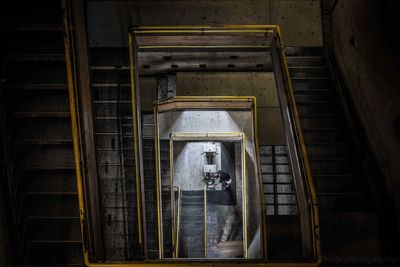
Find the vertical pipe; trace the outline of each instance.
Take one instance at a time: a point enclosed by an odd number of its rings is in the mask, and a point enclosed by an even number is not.
[[[181,189],[179,185],[178,190],[178,203],[177,220],[176,232],[175,253],[175,257],[178,258],[179,256],[179,239],[180,229],[180,225],[181,201]]]
[[[207,258],[207,193],[206,186],[203,187],[204,199],[204,258]]]
[[[253,128],[254,133],[253,134],[255,142],[256,161],[257,171],[259,179],[258,180],[260,191],[261,214],[262,228],[261,226],[263,241],[263,258],[267,260],[268,254],[268,241],[267,224],[266,207],[264,199],[264,189],[261,171],[260,157],[259,148],[258,131],[258,127],[257,106],[256,97],[251,97],[253,104],[253,112],[254,130]]]
[[[244,258],[247,259],[248,257],[248,247],[247,218],[247,191],[246,170],[246,162],[245,158],[246,154],[246,141],[245,136],[246,135],[242,134],[242,175],[243,179],[242,190],[242,199],[244,212],[243,221],[243,238],[244,254]]]
[[[161,178],[160,173],[161,175],[160,164],[159,146],[158,125],[158,112],[157,105],[155,105],[154,108],[154,132],[155,148],[156,176],[156,187],[157,209],[157,215],[158,237],[159,259],[163,259],[163,236],[162,227],[163,229],[162,222],[162,202],[161,193]]]
[[[171,234],[172,232],[171,239],[172,247],[173,249],[175,245],[175,201],[174,190],[173,171],[173,140],[171,137],[169,144],[169,152],[170,162],[169,160],[170,166],[169,165],[170,171],[170,191],[171,211]],[[175,257],[174,252],[174,248],[173,250],[173,257]]]
[[[141,182],[142,174],[141,176],[142,168],[141,156],[140,143],[140,127],[139,125],[140,119],[137,117],[141,115],[138,111],[138,103],[140,106],[138,95],[137,93],[138,89],[136,83],[135,55],[134,47],[135,45],[134,38],[130,32],[128,38],[129,52],[130,74],[131,95],[132,101],[132,120],[134,135],[135,166],[136,188],[136,203],[137,207],[138,229],[138,238],[139,244],[141,251],[143,257],[145,252],[143,238],[142,211],[142,180]]]

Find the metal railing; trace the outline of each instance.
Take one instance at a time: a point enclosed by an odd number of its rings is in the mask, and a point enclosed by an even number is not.
[[[276,26],[275,38],[273,38],[271,45],[271,55],[273,64],[278,96],[280,103],[282,117],[285,130],[286,139],[296,191],[297,200],[299,211],[302,240],[303,258],[306,260],[320,260],[320,255],[319,218],[318,211],[317,198],[314,186],[306,147],[301,126],[295,98],[288,67],[281,35],[279,27]]]
[[[254,33],[258,34],[273,35],[272,43],[261,46],[253,46],[249,45],[243,46],[209,46],[210,49],[233,48],[245,49],[250,48],[270,47],[276,81],[286,133],[287,142],[293,168],[295,184],[298,193],[298,199],[303,241],[303,253],[307,262],[297,263],[307,265],[318,265],[320,261],[319,221],[318,216],[317,201],[307,154],[289,73],[285,57],[280,30],[277,25],[230,25],[219,27],[206,26],[156,27],[140,27],[133,30],[129,35],[129,41],[132,99],[132,107],[134,135],[135,162],[137,166],[135,170],[137,187],[137,206],[139,230],[139,243],[143,244],[142,206],[144,205],[141,193],[142,169],[142,159],[138,127],[140,127],[140,120],[136,115],[140,112],[139,101],[138,74],[136,53],[140,49],[153,49],[158,47],[153,45],[145,47],[136,44],[135,34],[173,34],[177,33],[201,35],[205,33],[208,35],[229,34],[237,35]],[[87,266],[135,266],[142,265],[146,266],[147,262],[115,263],[94,263],[90,261],[87,240],[87,219],[85,203],[85,190],[82,175],[82,157],[78,117],[79,100],[76,95],[76,78],[74,74],[73,58],[70,40],[70,25],[66,12],[64,16],[66,62],[68,87],[69,91],[74,150],[77,179],[78,194],[82,237],[83,237],[84,261]],[[207,48],[207,45],[180,45],[184,48],[193,48],[200,49]],[[179,46],[160,46],[159,49],[179,49]],[[280,264],[264,262],[256,262],[257,265]],[[159,237],[162,241],[162,235],[159,231]],[[160,204],[158,200],[157,205],[159,210]],[[194,263],[186,262],[188,266]],[[155,174],[159,176],[157,168]],[[175,264],[170,262],[165,264]],[[185,263],[180,263],[182,267]]]
[[[173,218],[175,225],[175,231],[174,236],[175,236],[174,240],[173,249],[173,258],[178,258],[179,256],[179,244],[180,230],[181,210],[181,190],[180,186],[177,186],[177,199],[176,212],[175,212],[174,213],[174,218]],[[175,211],[175,204],[173,206]]]
[[[204,211],[203,209],[204,215],[204,249],[204,258],[207,258],[207,190],[205,185],[203,189],[204,199]]]

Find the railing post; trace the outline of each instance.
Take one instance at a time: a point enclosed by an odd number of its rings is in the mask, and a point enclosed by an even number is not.
[[[203,189],[204,197],[204,258],[207,258],[207,192],[206,187],[205,185]]]
[[[138,222],[138,227],[139,245],[141,249],[141,254],[143,258],[147,258],[146,237],[146,229],[145,204],[143,191],[144,187],[143,174],[143,164],[141,130],[141,114],[140,99],[139,76],[137,66],[138,66],[137,49],[137,45],[132,33],[129,33],[128,39],[129,51],[130,77],[132,107],[132,124],[134,135],[135,166],[136,190],[136,198]]]
[[[178,258],[179,256],[179,243],[180,225],[180,218],[181,200],[181,189],[179,185],[178,187],[178,196],[177,213],[176,217],[177,216],[176,230],[175,247],[175,258]]]

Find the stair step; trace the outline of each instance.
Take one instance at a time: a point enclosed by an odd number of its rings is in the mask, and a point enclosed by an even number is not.
[[[297,104],[297,108],[300,118],[303,116],[311,115],[316,114],[324,114],[328,115],[337,113],[337,107],[334,103],[330,102],[317,102],[313,103],[305,103]]]
[[[329,95],[327,94],[332,94],[332,90],[328,88],[314,88],[310,89],[306,88],[302,89],[298,88],[293,88],[293,93],[294,91],[295,96],[302,95],[308,95],[317,94],[317,95],[321,94]]]
[[[21,140],[17,140],[16,143],[18,145],[59,145],[72,144],[72,140],[46,140],[28,139],[23,139]]]
[[[62,31],[16,31],[12,32],[7,32],[7,42],[4,43],[4,48],[6,52],[14,54],[64,54],[64,37]]]
[[[204,195],[204,191],[202,190],[193,190],[189,191],[185,190],[182,190],[182,194],[183,198],[185,196],[202,196]]]
[[[352,169],[354,169],[353,165],[354,163],[347,160],[318,160],[316,161],[312,159],[310,159],[310,163],[311,169],[313,175],[341,175],[352,174],[354,170]]]
[[[73,150],[73,147],[69,145],[56,146],[52,145],[48,145],[44,146],[29,146],[29,153],[27,153],[27,146],[17,147],[16,146],[16,150],[19,156],[19,167],[29,169],[36,168],[40,169],[41,168],[45,169],[50,168],[57,168],[74,167],[75,165]]]
[[[292,85],[295,91],[296,90],[301,89],[301,90],[310,89],[329,88],[331,87],[331,82],[329,78],[323,77],[308,77],[306,78],[291,78]]]
[[[320,56],[286,56],[286,59],[289,67],[296,66],[322,66],[324,65],[323,58]]]
[[[324,100],[318,101],[302,100],[298,100],[300,101],[296,101],[296,103],[298,106],[315,105],[334,105],[337,104],[333,102],[328,100],[329,101]]]
[[[33,240],[27,241],[32,244],[32,243],[39,244],[72,244],[82,244],[82,241],[80,240],[53,240],[49,239],[51,240]]]
[[[16,140],[72,140],[71,121],[69,117],[52,117],[54,118],[46,117],[38,117],[33,119],[29,117],[25,118],[18,118],[18,120],[14,125],[14,132]]]
[[[20,112],[16,111],[18,112],[14,112],[14,117],[17,118],[66,118],[70,117],[70,112]]]
[[[370,203],[366,202],[369,200],[362,194],[340,194],[342,195],[336,194],[317,194],[318,206],[321,212],[330,212],[339,211],[352,212],[367,211],[371,209]]]
[[[322,56],[323,54],[323,47],[291,47],[286,46],[284,49],[286,57],[295,56],[299,56],[303,57],[310,56]]]
[[[338,162],[345,161],[350,161],[353,159],[349,157],[309,157],[310,162],[311,161],[318,162],[322,161],[327,162],[327,161],[331,162],[335,162],[340,161]]]
[[[22,206],[24,211],[24,216],[37,217],[59,217],[64,216],[71,217],[75,217],[79,215],[78,204],[78,199],[76,194],[64,195],[51,194],[47,195],[41,194],[36,195],[28,195],[24,198]]]
[[[317,158],[334,157],[347,157],[350,152],[347,146],[343,145],[318,145],[308,144],[307,146],[307,150],[309,158],[313,159]]]
[[[23,193],[23,197],[33,197],[38,196],[40,197],[47,196],[51,197],[56,196],[67,197],[76,196],[78,195],[77,192],[62,192],[48,191],[46,192],[25,192]]]
[[[1,31],[5,31],[7,32],[12,31],[16,31],[21,32],[19,31],[40,32],[52,32],[56,31],[59,32],[63,31],[63,25],[55,24],[12,24],[14,25],[9,25],[1,27]]]
[[[28,262],[32,265],[70,265],[70,264],[77,265],[82,264],[83,258],[83,253],[82,244],[77,242],[67,243],[56,243],[52,242],[48,243],[40,242],[38,243],[31,243],[27,249],[29,251],[27,252]]]
[[[310,117],[304,118],[304,116],[301,120],[301,128],[304,129],[325,129],[323,128],[333,129],[338,128],[339,125],[340,127],[341,120],[340,122],[336,116],[327,116],[325,117],[313,117],[315,118]]]
[[[22,64],[19,62],[8,62],[6,71],[7,83],[12,84],[66,84],[66,69],[65,62],[59,61],[27,61]]]
[[[65,55],[63,54],[10,54],[6,56],[6,61],[25,62],[29,61],[40,62],[44,62],[65,61]]]
[[[290,66],[288,67],[291,78],[302,78],[315,77],[326,78],[328,74],[327,69],[323,66]]]
[[[296,103],[319,102],[320,101],[334,101],[334,99],[332,96],[330,91],[328,90],[324,91],[320,90],[320,92],[311,92],[305,93],[293,92],[295,93],[295,97]]]
[[[62,91],[66,91],[67,89],[67,85],[65,84],[7,84],[6,88],[10,91],[25,90],[31,90],[35,91],[39,90],[43,90],[58,91],[58,90]]]

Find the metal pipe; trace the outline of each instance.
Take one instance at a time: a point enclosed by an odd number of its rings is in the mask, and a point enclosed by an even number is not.
[[[180,222],[181,198],[181,189],[179,185],[178,187],[178,200],[177,219],[176,236],[175,241],[176,239],[175,246],[175,257],[178,258],[179,256],[179,244],[180,226]]]
[[[242,179],[243,183],[242,188],[242,200],[244,209],[243,220],[243,233],[244,258],[247,259],[248,257],[248,239],[247,218],[247,189],[246,168],[246,141],[245,136],[246,135],[242,134]],[[258,178],[261,179],[261,177]]]
[[[142,254],[144,254],[143,232],[142,219],[142,186],[141,177],[142,179],[141,171],[142,167],[139,146],[139,142],[141,141],[139,137],[139,127],[138,122],[140,121],[137,116],[139,116],[137,103],[138,103],[136,84],[135,60],[134,41],[132,34],[130,33],[128,38],[129,48],[129,57],[130,69],[131,87],[132,109],[132,123],[134,134],[134,142],[135,160],[136,194],[137,215],[138,219],[138,237],[139,245],[142,250]]]
[[[130,52],[133,52],[133,38],[132,34],[149,34],[166,33],[174,31],[178,32],[180,31],[175,29],[181,29],[188,28],[189,30],[184,30],[184,33],[202,33],[206,32],[215,33],[242,33],[246,32],[251,33],[257,33],[261,32],[265,33],[274,32],[278,33],[274,36],[278,42],[280,49],[280,60],[283,66],[283,72],[287,81],[290,101],[295,104],[294,96],[283,48],[280,30],[277,25],[227,25],[222,27],[204,26],[180,26],[176,27],[172,26],[152,27],[140,27],[132,30],[129,36]],[[312,223],[313,227],[312,231],[314,243],[313,248],[315,262],[303,263],[277,263],[253,262],[241,262],[241,266],[316,266],[320,264],[319,222],[318,217],[317,200],[313,183],[306,150],[302,134],[297,111],[296,106],[292,105],[296,131],[301,149],[300,152],[306,175],[304,182],[307,190],[310,196],[310,205],[312,216]],[[103,266],[113,267],[130,266],[158,266],[162,264],[186,266],[191,266],[194,264],[216,266],[230,266],[233,262],[226,262],[222,261],[218,262],[163,262],[151,263],[145,262],[125,263],[117,263],[95,264],[89,262],[87,256],[85,256],[85,264],[98,267]],[[159,246],[159,256],[161,260],[163,255],[162,240],[162,220],[161,193],[161,186],[160,181],[157,181],[157,212],[158,224]],[[155,138],[156,154],[156,175],[160,178],[159,154],[158,156],[159,142],[158,138]],[[82,180],[77,178],[80,188],[81,193],[79,193],[81,214],[84,214],[83,196],[81,199],[82,187]],[[147,46],[157,48],[161,47],[166,48],[180,48],[186,46]],[[155,105],[155,122],[157,126],[157,108]],[[191,30],[192,29],[210,29],[212,28],[216,29],[214,31],[208,30]],[[155,137],[158,137],[158,130],[155,126]],[[135,72],[133,64],[131,64],[131,71]],[[83,220],[81,215],[81,227],[83,230]],[[135,150],[136,156],[141,151]],[[131,81],[133,89],[135,81]],[[228,46],[213,46],[216,47],[230,47]],[[79,155],[75,155],[75,161],[77,156],[79,160]],[[202,48],[208,46],[197,46]],[[134,58],[130,57],[132,63]],[[229,46],[233,48],[238,46]],[[162,29],[161,31],[156,29]]]
[[[160,162],[159,148],[158,129],[158,114],[157,105],[154,105],[154,126],[155,124],[154,131],[155,150],[156,172],[156,189],[157,209],[157,213],[158,239],[159,259],[163,259],[163,242],[162,221],[162,210],[161,183],[161,179],[160,175],[161,171],[159,162]]]
[[[203,187],[204,201],[204,235],[204,258],[207,258],[207,195],[206,186]]]
[[[170,167],[170,191],[171,211],[171,231],[172,235],[171,238],[172,248],[174,248],[175,244],[175,201],[174,190],[173,171],[173,142],[171,138],[170,140],[169,145]],[[175,255],[172,256],[175,257]],[[173,252],[174,254],[174,249]]]

